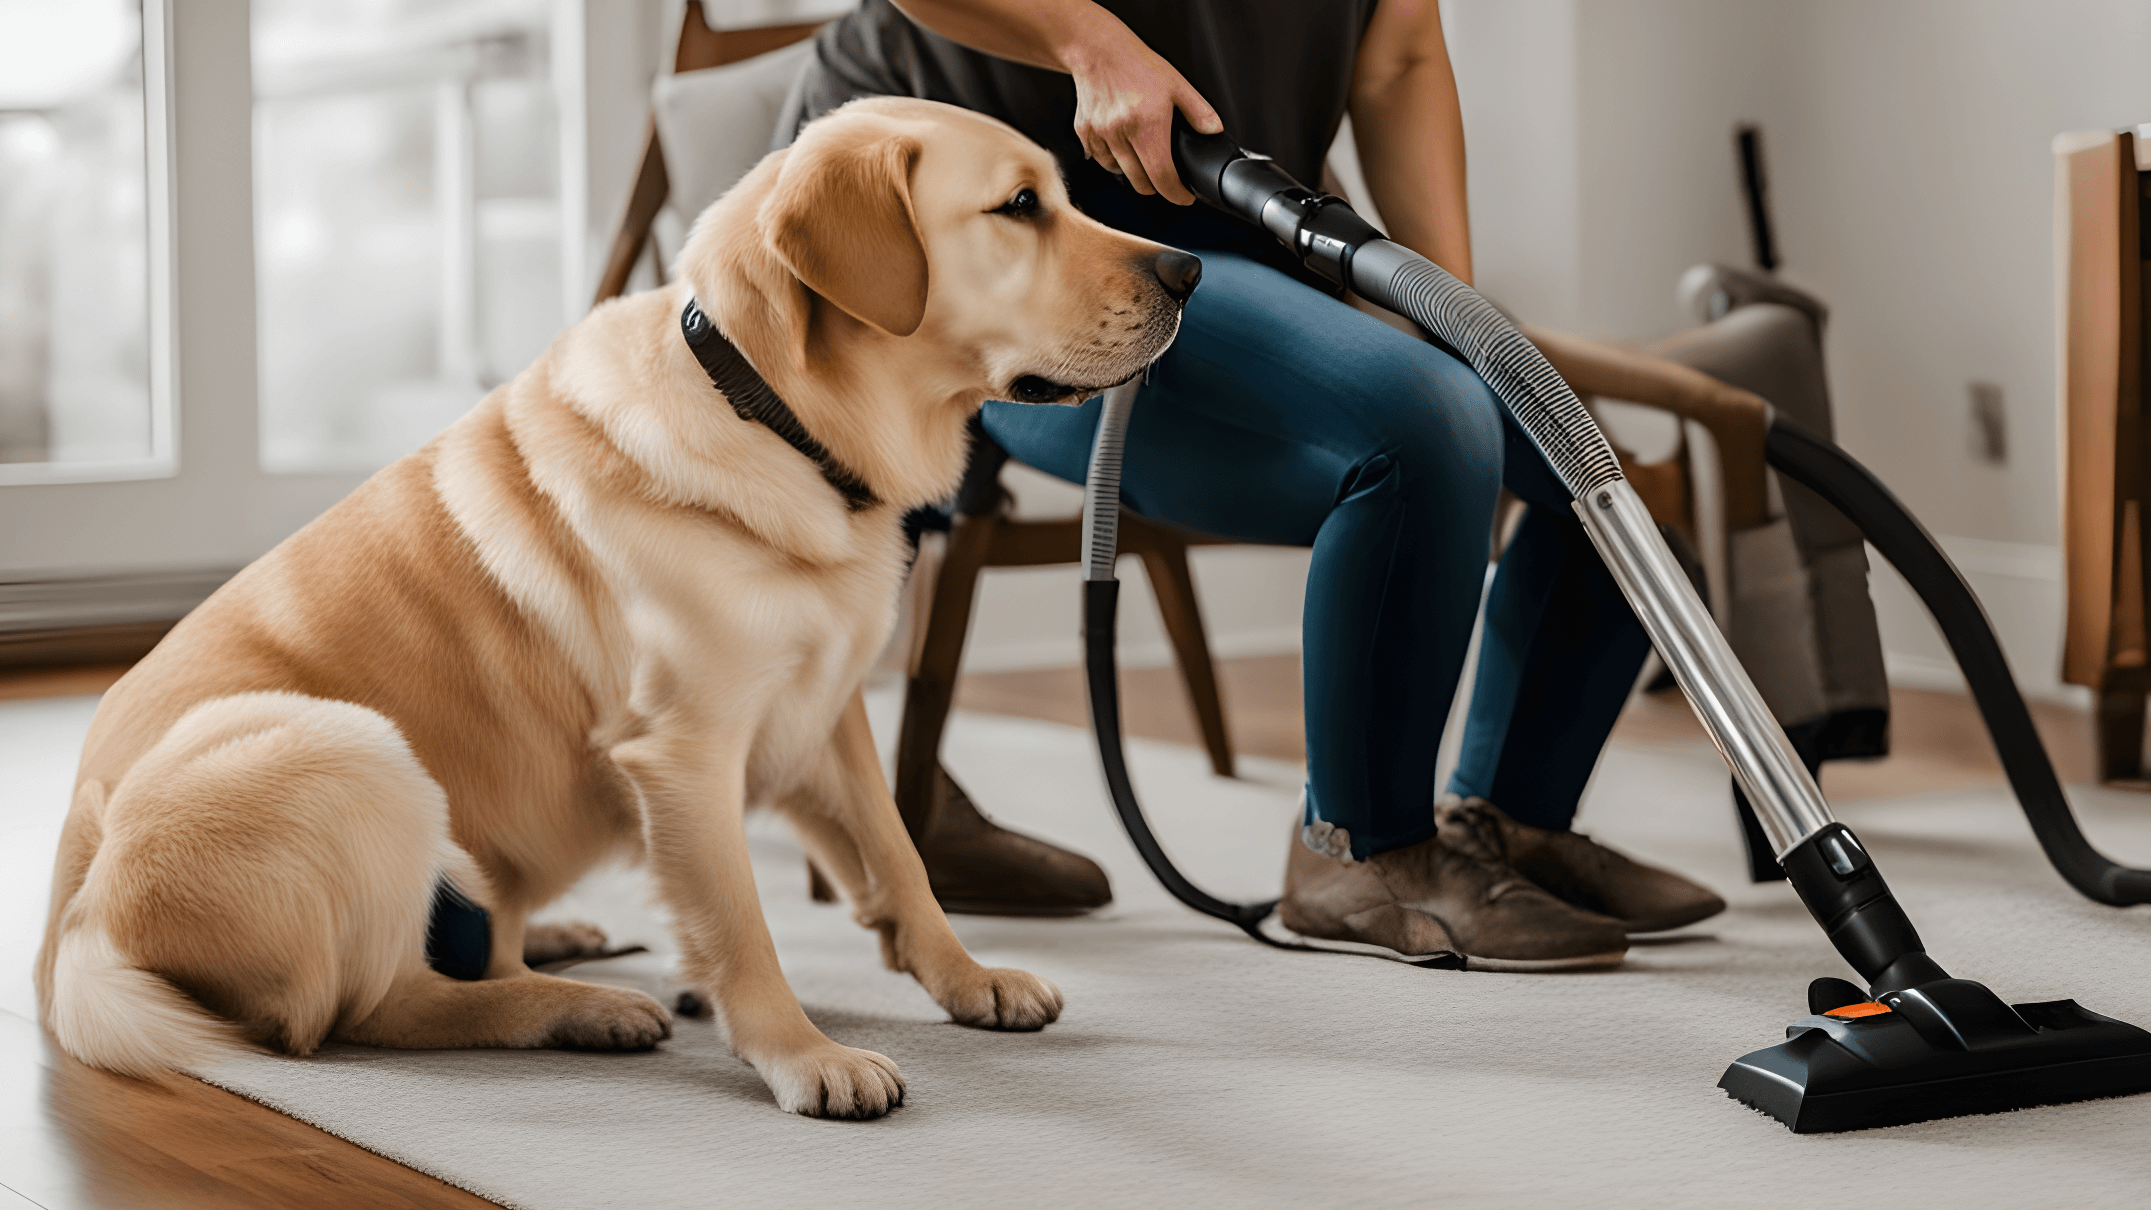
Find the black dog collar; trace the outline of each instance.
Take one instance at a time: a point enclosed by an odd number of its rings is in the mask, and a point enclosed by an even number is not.
[[[807,432],[795,414],[730,340],[721,334],[692,297],[681,315],[682,335],[710,379],[742,419],[764,425],[815,464],[824,479],[844,498],[849,509],[856,512],[881,503],[870,487]]]

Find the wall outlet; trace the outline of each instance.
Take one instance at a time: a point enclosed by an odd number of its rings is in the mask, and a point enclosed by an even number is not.
[[[1969,410],[1972,451],[1977,458],[1991,465],[2005,465],[2007,460],[2007,423],[2001,388],[1997,383],[1972,381],[1969,385]]]

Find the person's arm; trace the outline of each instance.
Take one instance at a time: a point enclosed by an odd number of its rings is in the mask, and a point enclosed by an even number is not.
[[[1351,89],[1350,108],[1356,143],[1367,185],[1391,238],[1435,262],[1467,284],[1473,280],[1467,199],[1465,146],[1458,95],[1442,31],[1437,0],[1380,0],[1362,41]]]
[[[1151,50],[1116,17],[1090,0],[893,0],[909,19],[959,44],[1001,58],[1072,75],[1076,86],[1077,106],[1074,128],[1089,155],[1110,170],[1125,176],[1141,194],[1159,193],[1183,206],[1196,200],[1179,180],[1170,157],[1170,121],[1176,108],[1202,133],[1217,133],[1223,125],[1212,108],[1175,68]]]

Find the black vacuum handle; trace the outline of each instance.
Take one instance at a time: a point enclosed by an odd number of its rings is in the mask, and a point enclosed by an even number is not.
[[[1755,264],[1763,273],[1774,273],[1780,262],[1776,248],[1772,217],[1770,212],[1760,126],[1745,122],[1736,128],[1736,144],[1740,162],[1744,198],[1747,206]]]
[[[1926,954],[1921,938],[1861,844],[1847,826],[1833,821],[1786,852],[1781,860],[1789,881],[1841,956],[1866,980],[1876,996],[1948,977],[1945,971]]]
[[[1201,200],[1221,209],[1231,210],[1223,198],[1220,183],[1224,169],[1232,162],[1247,155],[1227,133],[1201,134],[1176,110],[1172,121],[1171,138],[1174,166],[1183,184]],[[1233,212],[1237,216],[1251,223],[1259,223],[1259,216]]]

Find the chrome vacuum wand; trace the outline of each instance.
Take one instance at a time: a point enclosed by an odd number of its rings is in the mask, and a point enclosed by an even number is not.
[[[1947,977],[1927,955],[1912,925],[1851,831],[1833,820],[1818,787],[1737,659],[1620,468],[1615,453],[1577,396],[1537,349],[1485,299],[1432,262],[1383,236],[1339,199],[1308,190],[1266,157],[1245,153],[1226,135],[1202,136],[1176,120],[1175,155],[1184,183],[1203,200],[1269,230],[1315,273],[1412,319],[1464,358],[1492,389],[1572,493],[1577,516],[1764,823],[1775,852],[1818,923],[1877,995]],[[1109,643],[1120,458],[1135,389],[1131,382],[1108,394],[1096,442],[1085,505],[1086,631],[1090,644]],[[1185,903],[1247,927],[1271,905],[1230,905],[1202,893],[1161,859],[1150,864]],[[1116,804],[1141,848],[1154,848],[1131,795],[1114,784]],[[1109,783],[1126,781],[1116,742],[1106,757]],[[1109,664],[1104,684],[1092,660],[1093,702],[1112,692]],[[1117,739],[1117,700],[1110,704]]]

